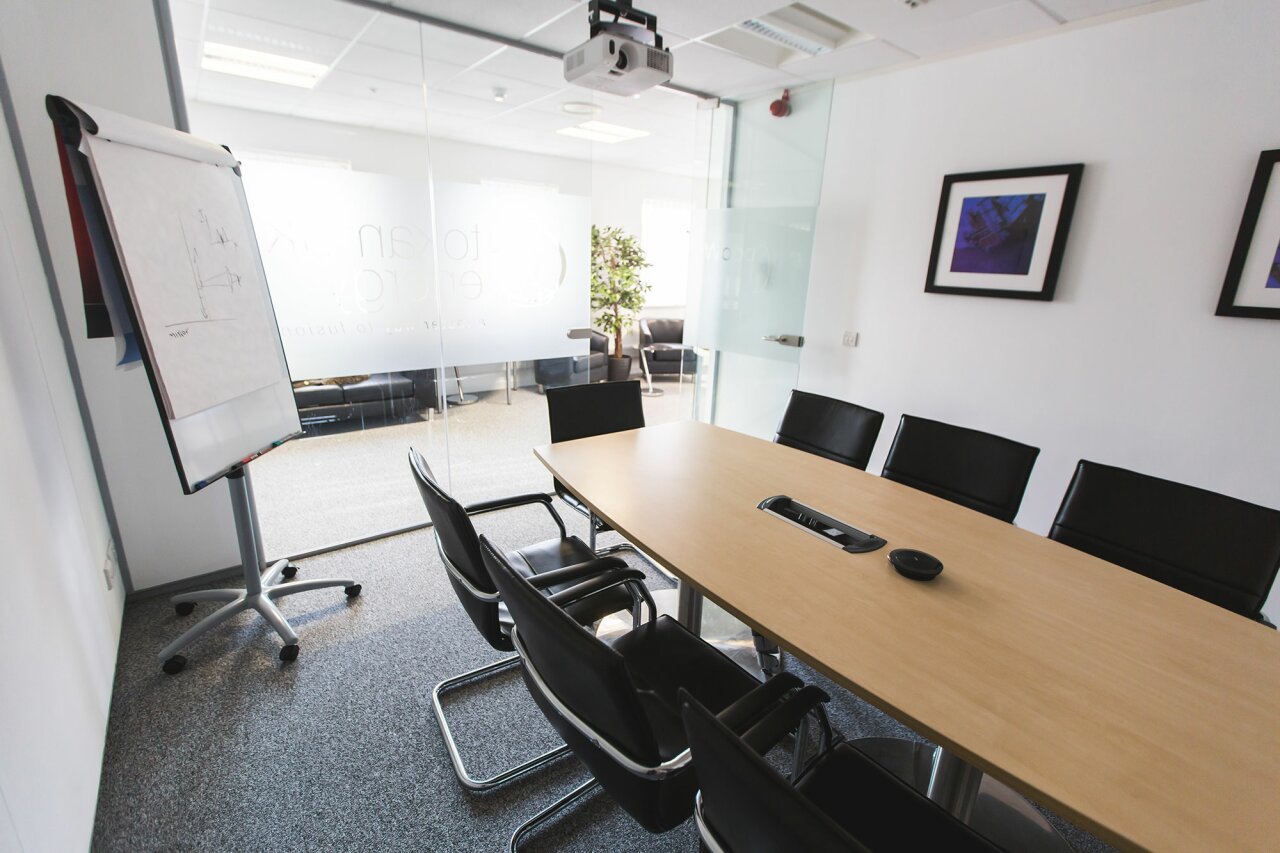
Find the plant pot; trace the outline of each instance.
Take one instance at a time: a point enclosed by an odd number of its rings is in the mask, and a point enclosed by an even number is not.
[[[607,367],[607,381],[625,381],[630,377],[631,367],[631,356],[623,356],[621,357],[609,357]]]

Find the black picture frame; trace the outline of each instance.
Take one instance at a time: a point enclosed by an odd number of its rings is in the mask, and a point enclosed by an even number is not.
[[[1083,163],[951,174],[944,177],[924,292],[1048,301],[1052,301],[1084,168]],[[1015,219],[1006,219],[1008,201],[1019,211]],[[983,237],[988,246],[975,245],[974,237],[980,233]],[[985,224],[974,227],[975,217],[987,219]],[[993,219],[1000,224],[994,228],[986,227]]]
[[[1261,152],[1247,199],[1215,314],[1222,316],[1280,319],[1280,230],[1276,223],[1280,209],[1280,180],[1268,200],[1268,188],[1280,162],[1280,148]],[[1272,306],[1259,305],[1257,297],[1272,289],[1276,290]],[[1261,278],[1265,274],[1267,259],[1270,259],[1270,276]],[[1260,222],[1265,216],[1268,224],[1259,230]]]

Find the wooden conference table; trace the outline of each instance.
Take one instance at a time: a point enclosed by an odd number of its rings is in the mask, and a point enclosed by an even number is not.
[[[1274,630],[1048,539],[901,485],[800,451],[704,424],[681,422],[541,447],[534,452],[557,479],[625,537],[691,585],[813,667],[969,763],[1121,848],[1156,850],[1274,850],[1280,838],[1280,638]],[[873,553],[851,554],[756,508],[761,500],[781,493],[889,541]],[[902,547],[928,551],[946,566],[936,581],[921,583],[902,578],[888,565],[887,551]]]

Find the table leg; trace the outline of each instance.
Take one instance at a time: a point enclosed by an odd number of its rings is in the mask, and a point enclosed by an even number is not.
[[[509,407],[512,403],[512,363],[508,361],[509,362],[505,362],[505,379],[506,403]]]
[[[678,621],[695,634],[701,635],[703,600],[702,593],[683,580],[678,583],[678,593],[677,616]]]
[[[940,747],[896,738],[865,738],[852,741],[853,745],[917,790],[950,810],[981,834],[1009,851],[1044,851],[1048,853],[1070,853],[1073,849],[1032,803],[1002,783]]]

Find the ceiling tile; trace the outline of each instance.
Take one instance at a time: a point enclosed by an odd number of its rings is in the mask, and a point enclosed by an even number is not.
[[[788,0],[698,0],[694,3],[687,0],[639,0],[638,5],[645,11],[658,16],[658,32],[664,32],[668,29],[696,38],[709,34],[789,4]]]
[[[397,0],[395,5],[434,17],[512,38],[519,38],[555,17],[567,13],[580,6],[585,10],[585,5],[578,0],[483,0]]]
[[[786,86],[797,82],[802,78],[783,69],[773,69],[754,63],[723,50],[692,41],[674,51],[674,69],[673,83],[723,96],[731,96],[746,91],[753,91],[772,86]]]
[[[462,66],[450,64],[432,59],[425,60],[416,54],[410,54],[359,43],[351,48],[335,69],[405,84],[418,85],[425,81],[431,86],[456,75],[462,71]]]
[[[320,34],[349,39],[370,20],[374,13],[369,10],[336,0],[209,0],[210,16],[216,13],[235,15],[288,26]]]
[[[1065,21],[1076,21],[1108,13],[1150,4],[1156,0],[1037,0],[1038,3],[1051,13],[1056,15]]]
[[[524,80],[554,88],[560,88],[566,85],[563,74],[563,66],[560,60],[509,48],[493,56],[478,66],[477,70],[512,78]]]
[[[391,105],[422,108],[423,100],[421,84],[407,84],[336,69],[325,77],[313,91],[318,94],[336,94]]]
[[[935,56],[977,48],[1002,40],[1059,27],[1058,21],[1036,6],[1021,0],[1013,0],[995,8],[985,9],[955,20],[921,28],[894,41],[896,45],[923,57]]]
[[[516,78],[510,78],[489,73],[483,70],[469,71],[432,87],[432,92],[445,92],[495,104],[499,111],[508,109],[553,94],[557,89]],[[494,99],[495,89],[504,89],[503,101],[499,102]]]
[[[808,80],[825,80],[889,67],[911,61],[916,58],[913,54],[878,39],[874,39],[846,46],[827,54],[787,64],[786,70],[803,76]]]

